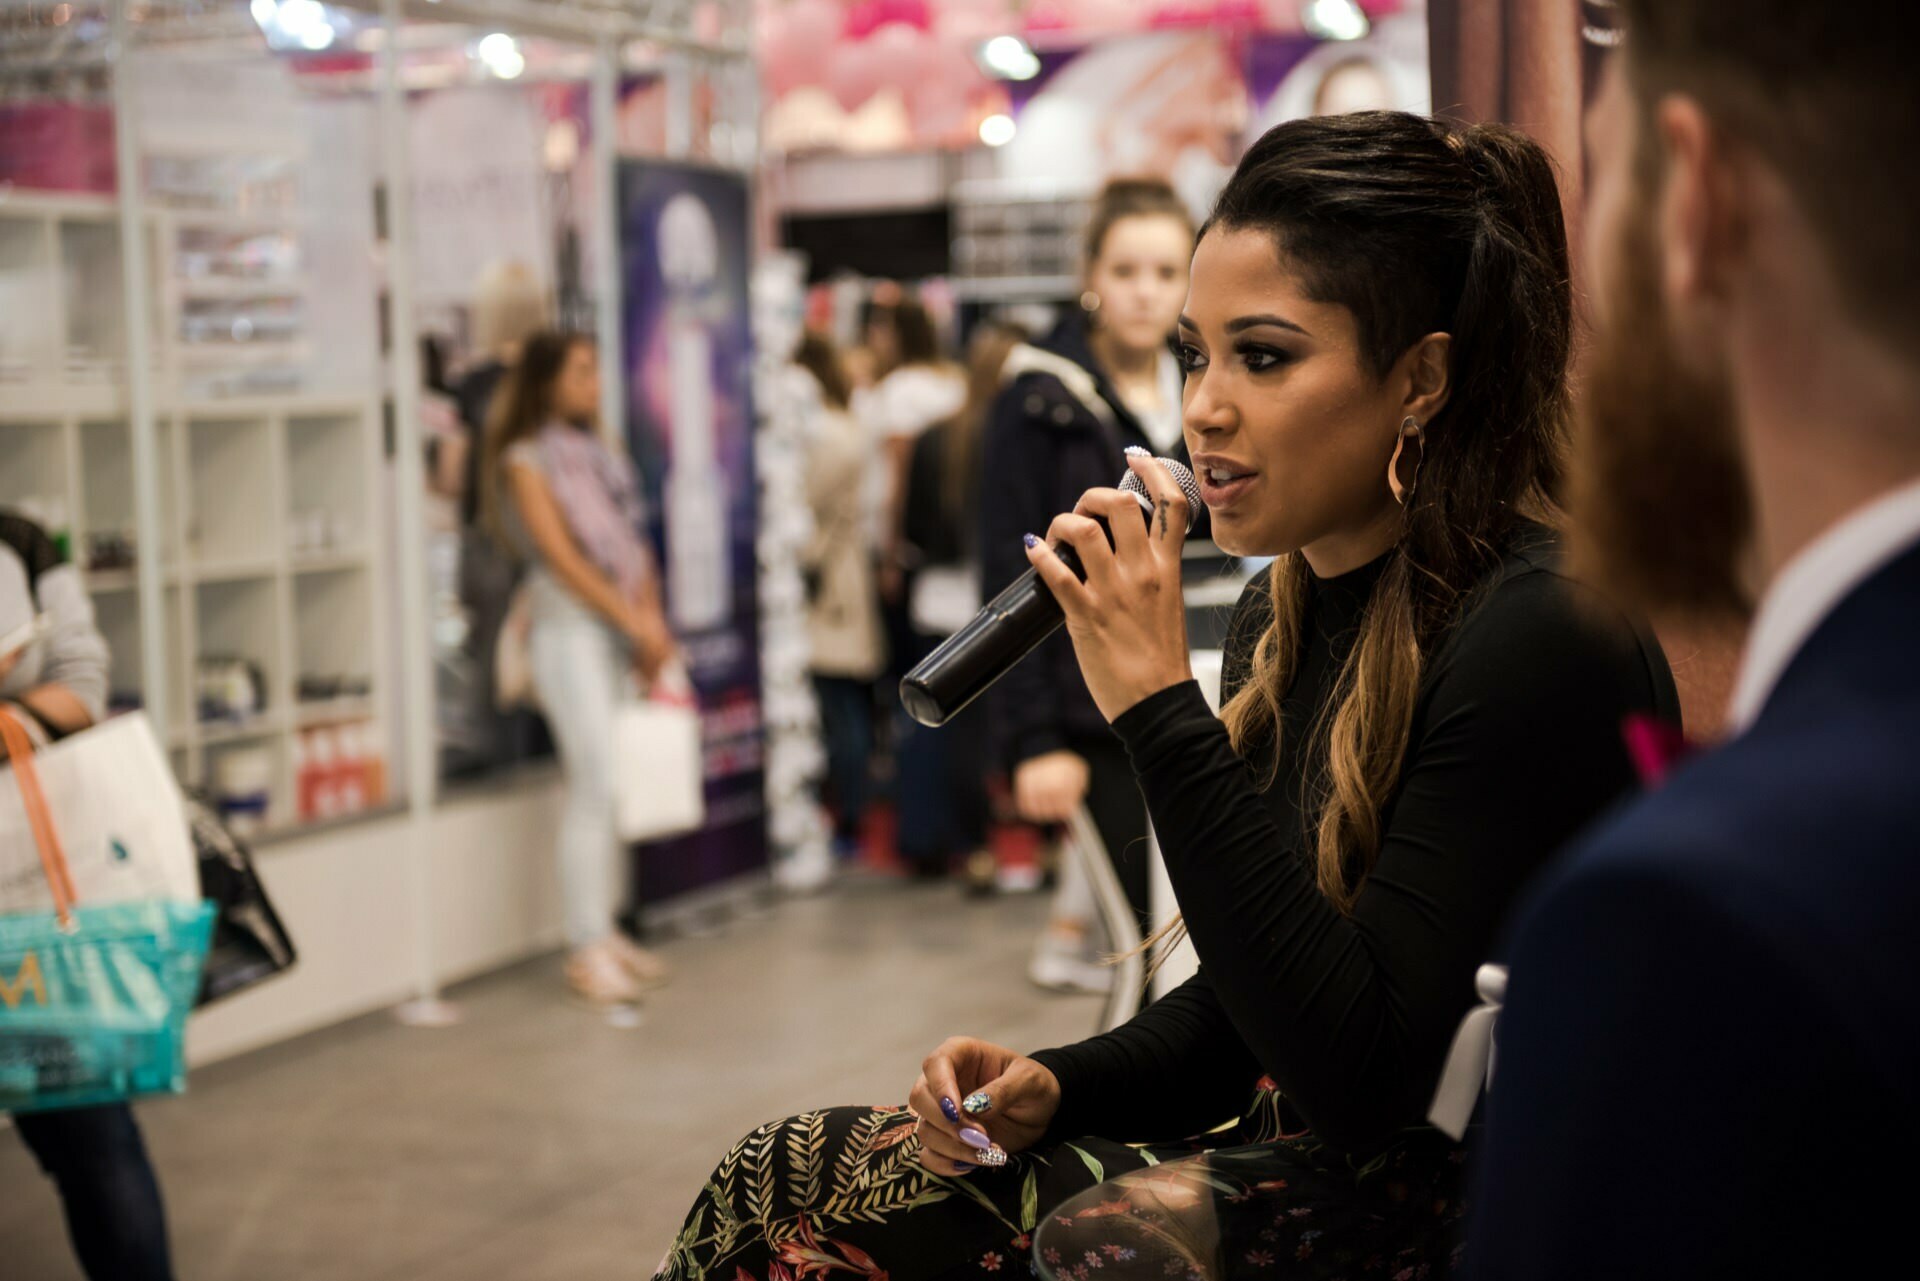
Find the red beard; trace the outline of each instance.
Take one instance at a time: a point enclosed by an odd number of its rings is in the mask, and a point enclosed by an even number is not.
[[[1649,212],[1641,212],[1623,228],[1616,277],[1600,284],[1607,291],[1609,323],[1594,336],[1575,425],[1570,472],[1571,556],[1574,571],[1624,604],[1654,617],[1715,624],[1746,619],[1754,605],[1743,572],[1752,538],[1749,490],[1739,453],[1730,383],[1723,373],[1703,373],[1682,362],[1657,287],[1660,259]]]

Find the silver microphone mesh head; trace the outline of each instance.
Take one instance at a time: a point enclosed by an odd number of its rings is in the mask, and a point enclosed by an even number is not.
[[[1204,507],[1194,475],[1186,465],[1171,458],[1159,457],[1154,460],[1165,469],[1181,490],[1187,502],[1187,516],[1186,529],[1190,532]],[[1141,478],[1130,469],[1117,486],[1121,491],[1132,494],[1151,512],[1151,501]]]

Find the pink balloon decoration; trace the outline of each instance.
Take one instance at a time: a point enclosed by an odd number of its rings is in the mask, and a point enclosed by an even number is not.
[[[802,86],[820,83],[837,42],[841,13],[833,0],[798,0],[777,10],[760,27],[760,61],[763,80],[774,99]]]
[[[887,23],[874,32],[865,43],[879,68],[881,86],[897,88],[906,94],[924,80],[933,62],[931,42],[920,30],[901,23]]]
[[[1148,23],[1152,29],[1181,29],[1207,26],[1212,18],[1212,8],[1198,0],[1170,0],[1153,11]]]
[[[1018,17],[1011,14],[1003,0],[943,0],[936,8],[935,29],[942,40],[979,44],[995,36],[1019,29]]]
[[[1211,17],[1211,24],[1214,28],[1245,31],[1259,29],[1263,24],[1264,15],[1259,0],[1216,0]]]
[[[879,24],[898,23],[923,32],[929,30],[933,25],[931,8],[926,0],[878,0]]]
[[[880,0],[859,0],[846,10],[843,31],[846,39],[856,41],[863,40],[874,32],[883,22]]]
[[[1027,32],[1034,33],[1063,32],[1077,29],[1080,25],[1077,16],[1064,0],[1039,0],[1029,5],[1025,14],[1024,27]]]
[[[834,46],[826,63],[825,86],[842,107],[849,111],[857,110],[889,82],[883,52],[876,50],[871,41],[842,41]]]
[[[945,82],[932,81],[918,88],[910,97],[910,114],[916,141],[923,144],[936,144],[955,139],[970,126],[972,114],[971,101],[968,94]]]

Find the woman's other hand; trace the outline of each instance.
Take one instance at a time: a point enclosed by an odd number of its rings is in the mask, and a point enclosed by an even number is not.
[[[636,607],[625,631],[632,646],[636,673],[644,684],[651,685],[659,676],[661,672],[678,654],[677,642],[658,610]]]
[[[1005,1048],[978,1039],[961,1037],[946,1040],[923,1063],[922,1073],[910,1094],[909,1105],[920,1118],[921,1163],[942,1176],[1005,1165],[1008,1155],[1030,1148],[1047,1130],[1060,1105],[1060,1087],[1052,1072],[1037,1062]]]
[[[1187,528],[1188,504],[1176,483],[1150,455],[1129,453],[1129,468],[1144,482],[1153,511],[1143,522],[1138,499],[1116,489],[1094,489],[1084,495],[1073,514],[1056,517],[1045,540],[1030,539],[1027,556],[1061,605],[1080,666],[1096,704],[1109,723],[1152,694],[1192,678],[1181,584],[1181,556]],[[1049,546],[1057,542],[1072,546],[1087,574],[1083,583]],[[1110,542],[1096,517],[1103,519],[1113,535]]]
[[[1013,778],[1016,809],[1022,820],[1032,823],[1067,822],[1085,798],[1089,785],[1089,765],[1083,757],[1071,751],[1059,750],[1022,761],[1015,769]]]

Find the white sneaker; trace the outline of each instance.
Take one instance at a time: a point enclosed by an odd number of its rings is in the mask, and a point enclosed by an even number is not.
[[[1035,951],[1028,972],[1030,981],[1036,986],[1049,991],[1092,994],[1107,994],[1113,987],[1113,969],[1085,955],[1076,945],[1068,944],[1049,934],[1043,936]]]

